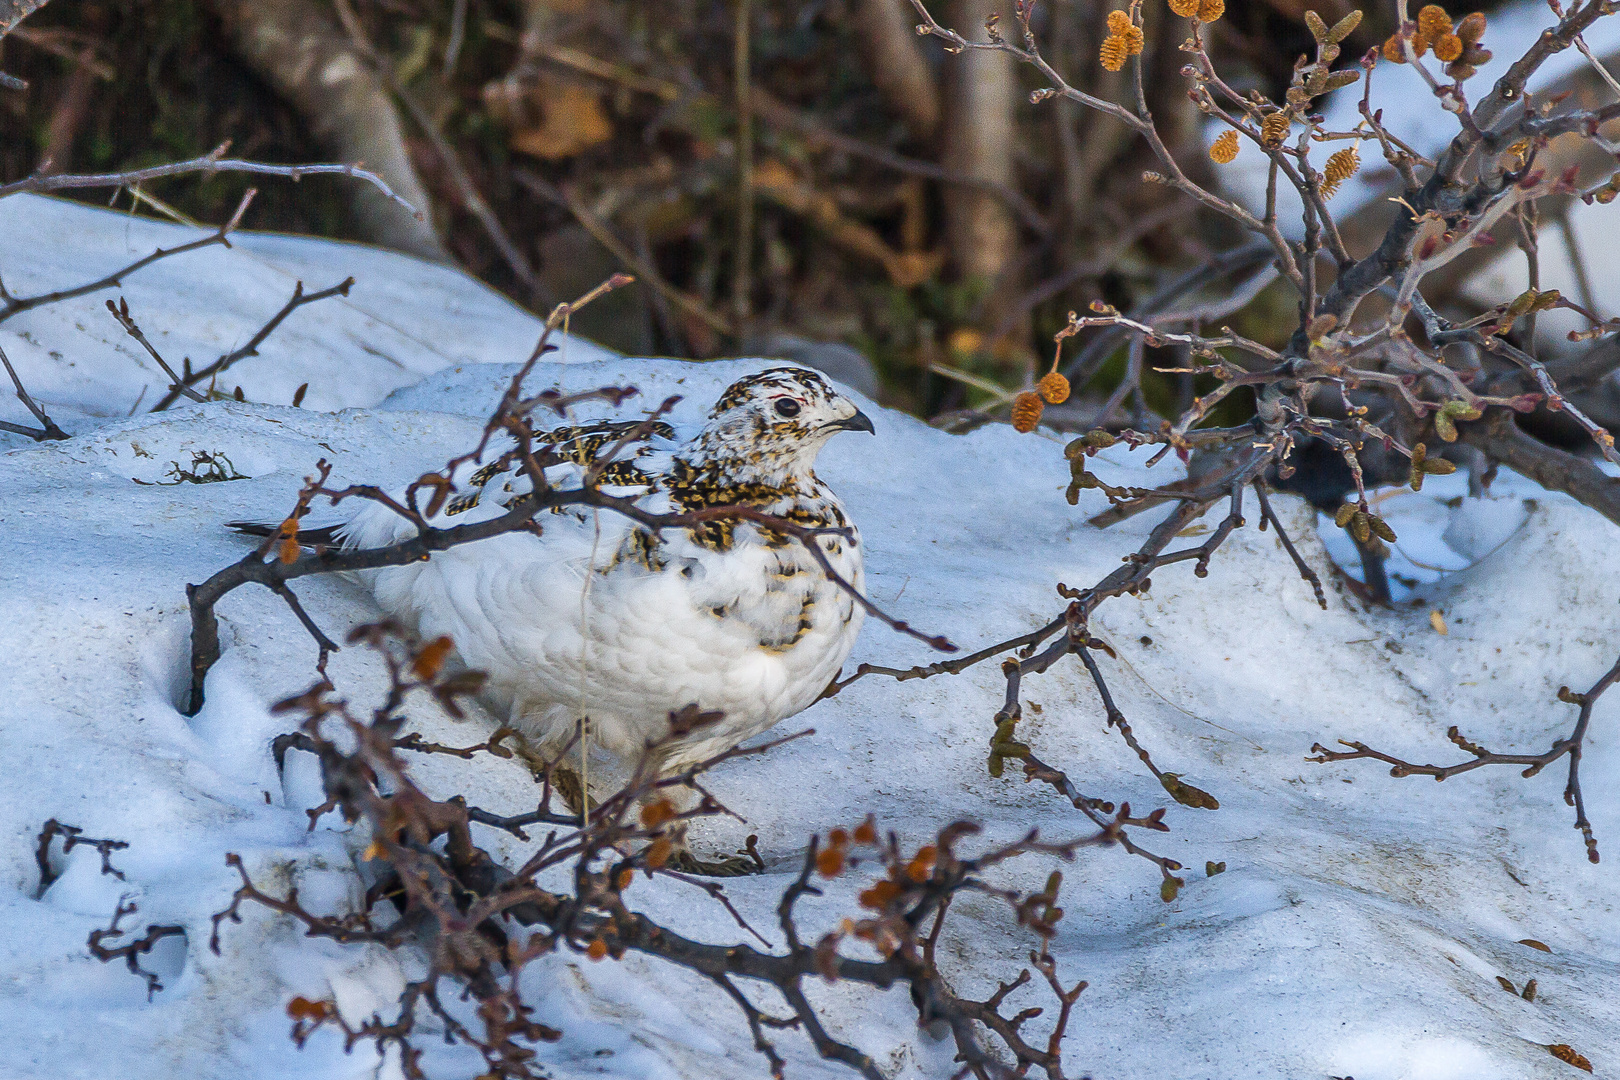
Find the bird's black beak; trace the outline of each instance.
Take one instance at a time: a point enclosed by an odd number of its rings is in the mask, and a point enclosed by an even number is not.
[[[846,419],[830,423],[827,427],[832,430],[862,431],[875,434],[874,428],[871,419],[864,413],[857,410],[854,415]]]

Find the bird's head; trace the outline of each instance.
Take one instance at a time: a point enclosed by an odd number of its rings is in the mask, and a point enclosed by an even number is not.
[[[807,472],[827,440],[840,431],[874,432],[872,421],[819,374],[809,369],[784,367],[766,370],[737,380],[719,398],[704,429],[702,441],[711,452],[741,459],[771,472]]]

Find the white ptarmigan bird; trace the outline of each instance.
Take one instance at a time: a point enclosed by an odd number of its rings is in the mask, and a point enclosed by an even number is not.
[[[540,534],[504,534],[435,553],[427,562],[360,572],[384,610],[429,638],[446,634],[467,667],[488,673],[484,700],[544,751],[562,747],[587,717],[592,743],[630,762],[669,733],[669,714],[690,705],[725,713],[723,719],[661,748],[658,769],[667,775],[730,748],[810,706],[837,675],[856,639],[865,613],[795,538],[746,520],[716,520],[694,528],[649,529],[612,510],[561,508],[539,515]],[[820,450],[838,431],[874,431],[868,417],[812,370],[775,367],[740,379],[723,392],[702,427],[683,440],[661,420],[649,441],[626,445],[602,472],[602,489],[660,514],[742,504],[808,527],[848,528],[849,534],[816,537],[833,568],[857,590],[865,586],[859,538],[838,499],[812,469]],[[498,449],[456,471],[453,494],[429,523],[446,527],[498,516],[531,489],[518,466],[503,466]],[[616,445],[637,421],[591,422],[538,433],[538,441],[567,463],[546,469],[547,482],[561,490],[577,486],[587,466]],[[374,548],[409,539],[416,527],[381,504],[371,503],[335,532],[345,548]]]

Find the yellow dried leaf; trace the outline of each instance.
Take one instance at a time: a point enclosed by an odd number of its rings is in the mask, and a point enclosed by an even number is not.
[[[1226,164],[1234,160],[1240,149],[1239,137],[1235,130],[1228,129],[1215,139],[1209,150],[1209,154],[1212,160],[1218,164]]]
[[[1437,609],[1432,609],[1430,613],[1430,623],[1433,629],[1439,634],[1443,636],[1447,636],[1449,632],[1441,611]]]

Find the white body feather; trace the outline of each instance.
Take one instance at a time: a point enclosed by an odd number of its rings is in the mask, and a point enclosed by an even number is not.
[[[865,613],[847,592],[831,581],[799,540],[742,521],[714,527],[728,542],[681,527],[654,534],[612,510],[570,508],[537,515],[542,534],[508,533],[436,553],[426,562],[362,572],[382,608],[428,637],[448,635],[466,666],[487,672],[486,701],[513,725],[551,749],[570,739],[580,718],[589,717],[593,744],[629,759],[669,732],[669,714],[688,705],[724,712],[724,718],[666,749],[661,765],[672,771],[737,744],[811,705],[836,675],[853,646]],[[809,468],[825,439],[860,413],[829,389],[824,409],[846,413],[785,456],[740,450],[738,424],[719,417],[685,445],[661,438],[616,455],[649,482],[603,487],[609,493],[634,497],[645,510],[664,513],[735,501],[726,485],[745,484],[750,506],[808,524],[848,526],[851,535],[817,537],[837,573],[859,590],[864,582],[859,541],[833,494]],[[456,492],[431,523],[461,524],[497,516],[529,490],[526,478],[471,463],[453,477]],[[345,547],[369,549],[414,536],[415,526],[380,504],[371,503],[340,532]],[[547,469],[547,481],[561,490],[577,486],[584,469],[570,464]],[[719,481],[720,493],[690,493],[712,479]],[[582,462],[602,450],[582,447]],[[695,462],[706,475],[691,480]]]

